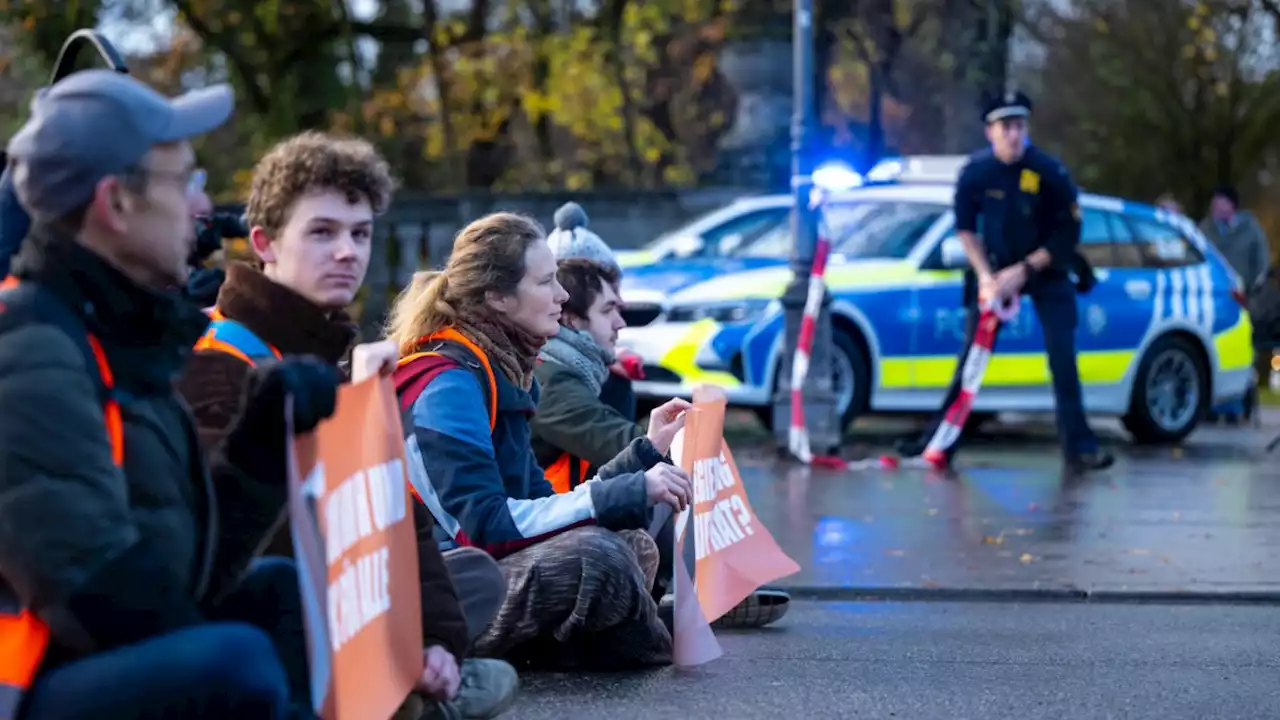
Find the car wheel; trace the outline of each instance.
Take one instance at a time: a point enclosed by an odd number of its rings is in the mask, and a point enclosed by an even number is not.
[[[832,385],[842,429],[847,429],[857,416],[865,410],[869,402],[870,377],[869,360],[850,336],[839,330],[833,328]]]
[[[869,362],[865,355],[848,335],[838,330],[833,330],[832,377],[832,388],[842,430],[848,427],[858,415],[866,408],[870,381]],[[774,428],[772,404],[752,409],[766,430],[772,432]],[[775,376],[771,398],[776,394],[780,380],[781,366]]]
[[[1164,336],[1156,340],[1141,359],[1135,378],[1129,410],[1121,421],[1139,444],[1169,444],[1178,442],[1189,435],[1210,408],[1208,370],[1202,354],[1192,341],[1179,336]]]

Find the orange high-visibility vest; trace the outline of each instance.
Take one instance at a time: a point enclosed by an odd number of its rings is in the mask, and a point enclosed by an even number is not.
[[[24,695],[30,687],[47,651],[50,635],[48,625],[28,608],[24,607],[7,583],[0,582],[0,720],[11,720],[16,717]],[[106,433],[111,447],[113,463],[118,467],[123,467],[125,450],[122,413],[114,394],[114,377],[105,353],[98,339],[92,333],[85,333],[88,355],[92,355],[103,397],[103,409]],[[0,285],[0,311],[7,309],[8,297],[22,285],[16,277],[8,276]]]
[[[588,461],[578,458],[566,452],[561,454],[556,460],[545,472],[545,476],[557,493],[565,493],[573,491],[580,484],[585,481],[590,465]]]
[[[487,406],[491,434],[496,426],[497,412],[497,393],[496,376],[486,353],[477,345],[453,328],[447,328],[417,339],[414,347],[423,347],[431,343],[453,342],[462,346],[475,357],[480,366],[474,369],[482,370],[487,384],[482,384],[482,390],[486,391]],[[440,352],[438,347],[432,350],[414,352],[397,360],[397,369],[403,368],[418,359],[430,356],[449,357],[444,353]],[[402,408],[405,412],[416,398],[407,398],[401,397]],[[417,491],[411,484],[410,491],[418,501],[423,502]],[[397,392],[405,389],[397,377]],[[419,386],[415,392],[420,393],[423,388]],[[406,421],[406,429],[412,428]],[[413,385],[412,379],[406,384]]]

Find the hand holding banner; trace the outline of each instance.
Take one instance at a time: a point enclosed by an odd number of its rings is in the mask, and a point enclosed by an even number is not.
[[[412,517],[399,412],[390,378],[379,377],[339,388],[336,413],[312,433],[294,438],[290,460],[290,519],[303,596],[311,664],[313,709],[325,720],[383,720],[393,715],[423,672],[421,608],[416,539]]]
[[[799,566],[782,551],[752,509],[731,452],[723,437],[724,416],[727,403],[722,388],[704,385],[694,391],[695,408],[686,422],[683,439],[673,444],[673,459],[691,474],[695,502],[677,520],[677,538],[692,532],[695,549],[694,575],[697,597],[708,621],[715,621],[765,584],[799,571]],[[693,523],[689,528],[690,509]]]

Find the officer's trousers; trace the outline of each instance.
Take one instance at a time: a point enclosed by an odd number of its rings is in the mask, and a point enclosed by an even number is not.
[[[1068,278],[1041,281],[1030,288],[1029,297],[1042,327],[1044,345],[1051,375],[1058,429],[1065,456],[1090,455],[1098,450],[1098,442],[1085,417],[1075,349],[1075,333],[1078,323],[1078,312],[1075,287]],[[961,393],[963,366],[972,346],[979,313],[975,300],[967,309],[965,341],[960,353],[957,366],[940,411],[931,421],[920,441],[921,449],[927,445]],[[948,461],[954,456],[964,436],[960,435],[945,451]],[[998,342],[1001,327],[997,326],[993,355],[998,357]]]

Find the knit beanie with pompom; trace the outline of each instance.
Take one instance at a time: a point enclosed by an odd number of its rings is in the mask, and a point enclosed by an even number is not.
[[[593,261],[611,267],[621,273],[621,269],[611,249],[597,234],[587,229],[588,218],[583,208],[576,203],[570,201],[558,209],[554,215],[555,229],[547,236],[548,243],[557,260],[582,259]]]

